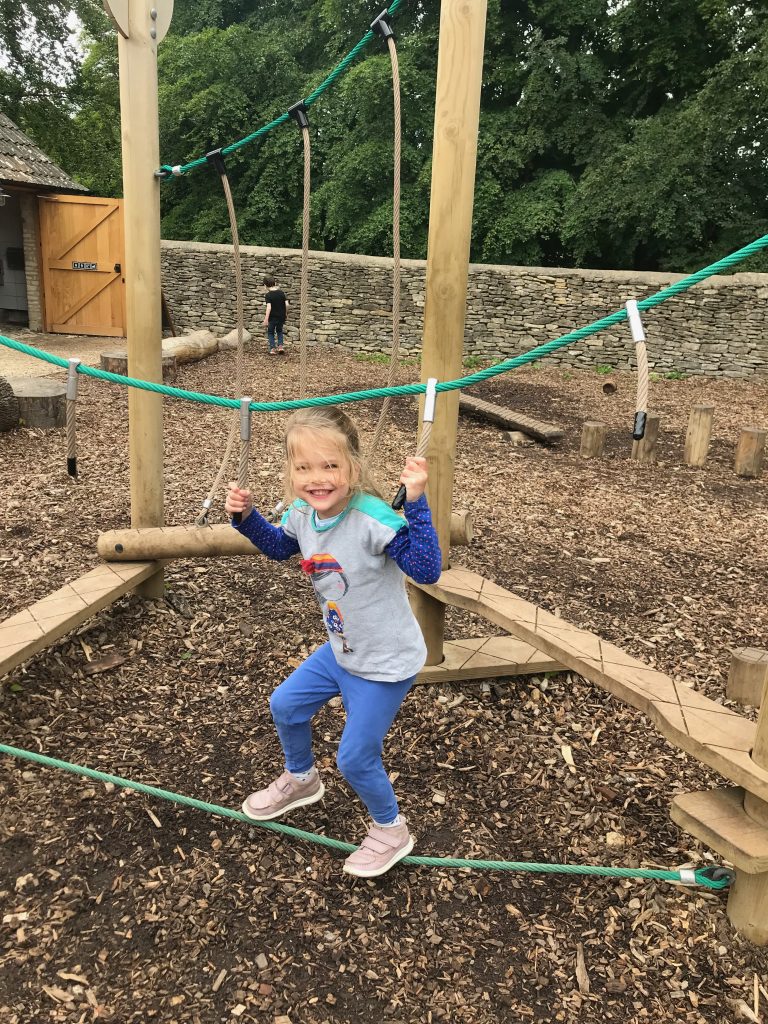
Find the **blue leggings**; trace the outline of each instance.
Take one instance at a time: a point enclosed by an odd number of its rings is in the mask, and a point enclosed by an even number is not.
[[[340,694],[346,711],[346,723],[337,753],[337,763],[339,770],[364,803],[375,822],[383,824],[393,821],[398,813],[397,800],[382,762],[383,741],[415,677],[398,682],[371,681],[351,674],[338,665],[330,644],[326,643],[306,659],[271,695],[270,708],[285,756],[286,769],[292,772],[305,772],[314,764],[311,746],[311,717],[332,698]]]

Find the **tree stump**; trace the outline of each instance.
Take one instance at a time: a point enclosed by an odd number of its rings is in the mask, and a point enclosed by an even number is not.
[[[123,350],[113,350],[100,353],[100,365],[102,370],[128,377],[128,367],[127,352]],[[165,384],[175,381],[177,374],[177,364],[176,357],[171,355],[163,355],[162,360],[162,379]]]
[[[726,688],[726,693],[728,697],[742,704],[760,707],[763,693],[763,688],[768,680],[768,651],[755,648],[738,648],[731,651],[731,663]]]
[[[12,387],[10,383],[4,378],[0,378],[0,432],[6,432],[15,429],[19,424],[19,406]]]
[[[606,424],[598,421],[586,421],[583,425],[581,438],[580,455],[585,458],[591,458],[601,456],[603,452],[606,436]]]
[[[23,426],[45,429],[52,429],[66,426],[66,383],[42,377],[9,377],[8,380],[18,404],[19,421]]]
[[[706,462],[711,435],[714,407],[710,405],[697,405],[691,410],[685,443],[684,460],[687,465],[695,467],[703,467]]]
[[[656,445],[660,423],[660,416],[648,413],[647,417],[644,437],[638,441],[633,441],[631,458],[641,464],[651,464],[656,462]]]
[[[735,455],[734,468],[737,475],[748,478],[759,478],[762,471],[763,459],[767,430],[756,427],[744,427],[741,431]]]

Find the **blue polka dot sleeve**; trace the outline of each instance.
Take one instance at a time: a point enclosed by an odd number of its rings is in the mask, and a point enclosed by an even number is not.
[[[268,522],[256,509],[252,509],[248,517],[239,524],[232,524],[236,530],[246,537],[268,557],[280,561],[285,560],[299,553],[300,548],[295,538],[285,533],[282,527],[278,527]]]
[[[405,502],[404,508],[407,524],[400,529],[385,550],[403,572],[417,583],[424,584],[436,583],[441,575],[441,553],[436,532],[432,522],[431,513],[426,496],[422,495],[416,502]]]

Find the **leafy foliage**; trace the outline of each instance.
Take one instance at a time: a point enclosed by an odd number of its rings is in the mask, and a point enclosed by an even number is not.
[[[471,259],[484,262],[690,271],[768,230],[768,8],[748,0],[489,0]],[[311,92],[361,36],[372,18],[371,0],[177,0],[171,32],[158,50],[162,161],[181,164],[250,134]],[[24,17],[10,0],[0,0],[0,103],[49,153],[96,192],[120,194],[120,169],[116,44],[93,0],[26,3],[42,42],[33,56],[24,50]],[[384,255],[391,252],[392,110],[389,57],[378,39],[310,108],[313,157],[312,247]],[[432,133],[440,0],[404,0],[396,17],[403,113],[401,246],[405,257],[426,256]],[[243,242],[292,248],[301,244],[301,132],[290,122],[227,157]],[[225,203],[215,172],[202,168],[163,186],[163,236],[221,242],[230,239]],[[64,26],[67,10],[80,16],[87,50],[78,61]],[[764,255],[743,269],[768,269]]]

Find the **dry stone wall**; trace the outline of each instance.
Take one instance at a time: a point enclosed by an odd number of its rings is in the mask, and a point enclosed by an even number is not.
[[[510,357],[608,315],[630,298],[642,299],[678,280],[684,275],[481,265],[470,265],[464,355],[494,361]],[[739,274],[728,277],[715,277],[643,314],[651,368],[660,374],[669,372],[726,377],[768,376],[768,275]],[[387,352],[391,343],[391,259],[313,251],[310,255],[309,341],[368,353]],[[162,243],[163,289],[178,331],[208,328],[220,334],[234,326],[235,300],[231,246],[167,241]],[[275,275],[292,303],[286,333],[287,342],[297,344],[301,255],[299,251],[243,246],[242,250],[246,327],[257,336],[263,335],[263,275]],[[603,364],[625,369],[633,365],[634,348],[626,324],[580,341],[546,358],[547,364],[588,368]],[[407,260],[402,263],[401,348],[408,354],[420,353],[425,293],[425,262]]]

